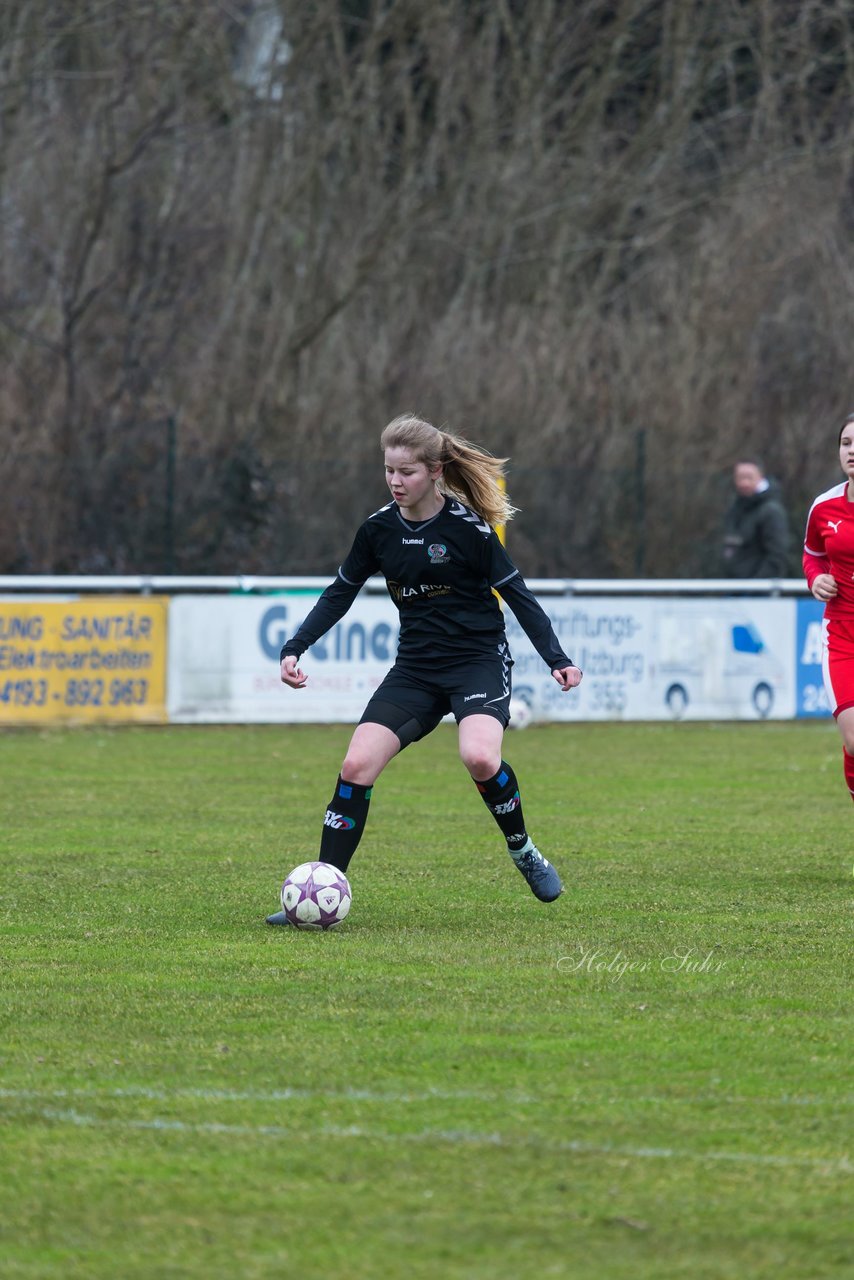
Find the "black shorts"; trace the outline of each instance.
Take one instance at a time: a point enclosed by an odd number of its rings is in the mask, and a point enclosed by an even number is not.
[[[380,723],[399,736],[402,748],[429,734],[448,713],[453,713],[457,723],[473,713],[494,716],[505,728],[509,721],[512,658],[504,645],[495,656],[449,662],[445,661],[434,670],[395,664],[374,693],[363,714],[360,723]]]

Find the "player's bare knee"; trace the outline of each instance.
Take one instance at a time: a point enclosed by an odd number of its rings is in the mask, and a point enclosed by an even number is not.
[[[854,757],[854,725],[850,726],[846,726],[842,731],[843,745],[847,754]]]
[[[473,778],[479,781],[483,781],[497,773],[500,763],[500,756],[488,747],[470,746],[461,749],[461,758],[466,768]]]
[[[376,778],[376,761],[360,750],[350,750],[345,757],[340,770],[342,780],[360,785],[372,785]]]

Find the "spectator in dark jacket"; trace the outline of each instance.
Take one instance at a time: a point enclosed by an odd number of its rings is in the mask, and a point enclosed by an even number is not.
[[[762,465],[754,458],[744,458],[734,464],[733,479],[736,495],[725,517],[722,560],[722,575],[731,578],[769,578],[786,576],[789,553],[789,536],[788,519],[777,490],[765,476]]]

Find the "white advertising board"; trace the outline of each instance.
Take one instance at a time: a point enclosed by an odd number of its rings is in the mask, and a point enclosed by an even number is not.
[[[508,635],[514,659],[514,694],[529,702],[536,720],[788,719],[796,715],[796,601],[747,597],[705,599],[545,596],[540,600],[565,648],[585,674],[580,688],[563,695],[510,612],[506,610]],[[398,614],[388,597],[361,594],[343,620],[300,659],[309,679],[303,691],[287,690],[279,680],[279,650],[315,602],[318,592],[287,591],[274,596],[176,596],[170,607],[168,715],[174,722],[355,722],[395,658]]]
[[[175,722],[357,722],[372,693],[395,660],[398,633],[397,612],[388,597],[361,595],[346,616],[300,660],[310,680],[303,690],[287,689],[279,679],[279,650],[316,602],[318,591],[247,597],[226,596],[176,597],[171,604],[168,695],[169,719]]]
[[[707,599],[549,598],[540,600],[569,656],[585,672],[581,686],[570,694],[562,694],[510,612],[506,611],[508,636],[515,663],[513,674],[514,695],[529,701],[535,719],[554,720],[783,719],[795,716],[795,601],[749,598]]]

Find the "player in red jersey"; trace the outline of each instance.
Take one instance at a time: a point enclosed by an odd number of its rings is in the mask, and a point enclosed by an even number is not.
[[[804,572],[813,597],[825,603],[823,626],[823,677],[831,708],[842,736],[845,781],[854,801],[854,413],[850,413],[844,422],[839,434],[839,461],[847,480],[815,498],[808,516],[803,557]]]

